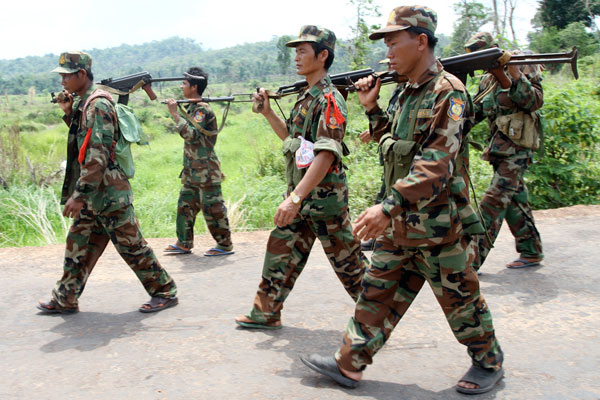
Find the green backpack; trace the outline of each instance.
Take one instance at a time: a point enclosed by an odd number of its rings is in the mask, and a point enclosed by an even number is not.
[[[135,115],[132,108],[126,105],[118,103],[115,104],[110,93],[98,88],[88,99],[83,108],[84,115],[90,103],[93,99],[100,97],[105,98],[111,102],[115,108],[117,116],[120,135],[118,140],[114,145],[115,162],[129,179],[134,178],[135,171],[133,158],[131,150],[131,143],[136,143],[139,145],[149,145],[149,141],[143,130],[139,121]],[[89,139],[85,139],[84,146],[86,146]],[[85,149],[82,145],[81,151],[85,154]]]

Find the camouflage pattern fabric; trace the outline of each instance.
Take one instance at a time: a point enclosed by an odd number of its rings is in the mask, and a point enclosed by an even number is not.
[[[194,235],[193,230],[197,214],[202,211],[205,220],[210,233],[217,243],[217,248],[225,251],[229,251],[233,248],[229,223],[227,216],[227,209],[223,197],[220,183],[210,186],[204,186],[200,187],[184,185],[180,192],[177,211],[176,228],[178,240],[183,247],[191,249],[194,244]]]
[[[470,52],[482,50],[490,48],[495,45],[493,37],[490,32],[478,32],[468,39],[464,46],[468,53]]]
[[[87,71],[91,71],[92,61],[91,56],[87,53],[79,51],[74,51],[70,52],[65,52],[60,55],[59,60],[59,66],[50,72],[57,73],[73,73],[77,72],[82,69]]]
[[[176,129],[184,140],[184,150],[183,163],[184,167],[180,175],[182,184],[190,186],[209,186],[222,183],[222,174],[219,160],[214,149],[217,140],[217,136],[208,136],[201,133],[189,122],[182,118],[176,125]],[[200,127],[208,131],[214,131],[218,128],[215,114],[207,103],[192,103],[187,108],[187,113],[198,123]]]
[[[385,27],[377,30],[370,34],[369,37],[372,40],[378,40],[383,38],[386,33],[403,30],[412,27],[424,28],[434,34],[437,26],[437,13],[430,8],[418,5],[414,5],[412,6],[403,6],[395,8],[390,14]]]
[[[416,82],[408,83],[395,104],[394,114],[390,115],[377,108],[368,113],[374,136],[380,137],[389,130],[394,138],[405,139],[409,136],[410,118],[417,118],[413,139],[419,144],[408,174],[393,184],[392,193],[384,202],[384,210],[392,219],[391,224],[377,240],[370,265],[363,279],[363,290],[356,305],[354,317],[348,323],[342,344],[335,355],[340,366],[351,371],[360,371],[373,362],[372,358],[384,344],[427,280],[443,310],[457,340],[466,346],[474,364],[487,368],[499,369],[504,358],[495,336],[491,315],[479,290],[479,283],[472,265],[476,257],[475,244],[471,237],[471,232],[482,232],[482,228],[470,205],[464,177],[464,165],[457,166],[472,110],[465,88],[457,78],[444,72],[438,60]]]
[[[83,105],[96,88],[92,85],[82,98],[75,97],[73,114],[63,119],[70,126],[68,148],[68,160],[62,199],[64,203],[70,197],[83,199],[84,206],[79,217],[74,220],[67,237],[63,276],[53,291],[53,297],[62,307],[77,307],[77,300],[83,291],[86,281],[110,239],[114,244],[117,250],[134,271],[150,295],[162,297],[175,297],[177,291],[175,283],[158,262],[152,250],[143,239],[131,202],[133,197],[128,179],[112,160],[113,140],[117,141],[119,133],[115,110],[109,100],[101,98],[92,101],[85,116],[80,113]],[[92,131],[83,165],[79,167],[77,156],[89,127]],[[81,174],[74,180],[78,169]]]
[[[392,219],[396,244],[407,246],[429,246],[456,241],[465,234],[476,234],[485,232],[469,201],[466,172],[466,160],[458,155],[465,152],[463,145],[466,124],[470,124],[469,118],[472,114],[472,106],[463,84],[456,77],[443,71],[440,62],[435,62],[416,82],[407,85],[394,104],[385,112],[377,107],[369,113],[370,125],[375,139],[379,141],[386,132],[390,132],[393,139],[406,139],[411,118],[417,117],[413,140],[417,142],[417,151],[411,163],[408,175],[389,186],[390,194],[383,202],[384,210]],[[414,110],[417,100],[423,89],[427,91],[418,110]],[[423,88],[440,73],[435,85]]]
[[[176,125],[176,129],[184,140],[184,154],[183,163],[184,167],[180,175],[183,186],[180,192],[178,203],[176,229],[178,240],[186,248],[193,248],[193,229],[197,214],[202,211],[209,230],[216,242],[218,248],[227,251],[232,249],[231,233],[225,205],[221,190],[222,174],[219,160],[214,149],[218,136],[207,136],[200,132],[188,121],[181,119]],[[201,128],[210,131],[217,131],[217,123],[215,114],[207,103],[191,103],[187,108],[187,112]]]
[[[333,51],[335,48],[336,37],[334,33],[328,29],[313,25],[306,25],[301,27],[298,38],[288,42],[286,44],[287,47],[295,47],[302,43],[309,42],[319,43],[329,48]]]
[[[541,236],[536,228],[531,208],[528,202],[528,194],[523,175],[533,159],[533,150],[519,146],[498,130],[495,121],[499,116],[512,114],[519,111],[534,112],[543,106],[543,92],[539,69],[526,66],[520,79],[513,82],[509,89],[502,89],[498,85],[479,102],[475,104],[475,112],[474,123],[478,123],[487,118],[490,133],[488,145],[481,156],[494,167],[494,176],[480,204],[482,216],[493,244],[500,230],[502,223],[505,217],[516,241],[516,250],[522,257],[535,258],[543,258]],[[490,244],[485,237],[478,237],[480,258],[476,268],[480,268],[491,249]],[[490,74],[486,74],[479,85],[478,94],[497,84],[495,78]]]
[[[168,298],[176,296],[177,290],[176,284],[166,271],[160,265],[152,250],[143,238],[132,205],[125,208],[111,212],[98,214],[87,208],[82,209],[80,216],[75,219],[67,234],[63,276],[57,283],[52,293],[55,300],[63,307],[77,307],[79,298],[84,290],[87,281],[98,259],[103,252],[110,239],[121,256],[134,272],[149,295]]]
[[[308,216],[304,213],[300,215],[289,225],[282,228],[278,227],[271,232],[267,245],[262,274],[262,280],[259,286],[252,310],[246,316],[257,323],[268,323],[280,320],[280,316],[283,304],[305,266],[316,237],[320,240],[329,261],[335,273],[352,299],[356,302],[361,290],[361,282],[368,261],[361,251],[360,244],[352,235],[350,219],[346,208],[336,215],[325,218]]]
[[[394,236],[390,227],[383,237],[378,238],[377,246],[363,280],[363,290],[356,305],[354,317],[349,320],[342,343],[335,356],[342,368],[352,371],[360,371],[370,364],[374,355],[381,349],[420,291],[425,281],[428,282],[436,297],[457,340],[468,348],[468,353],[474,364],[483,368],[500,369],[503,359],[503,353],[495,336],[491,314],[485,301],[479,290],[479,282],[475,272],[470,266],[476,256],[474,243],[465,235],[458,242],[429,247],[399,247],[394,244]]]
[[[307,90],[301,92],[286,124],[291,139],[301,136],[314,143],[314,152],[328,151],[335,155],[335,160],[324,178],[303,201],[298,215],[290,225],[272,230],[268,241],[261,282],[254,303],[254,307],[247,316],[257,322],[271,322],[279,319],[284,302],[305,265],[315,239],[319,238],[332,267],[348,293],[355,301],[360,291],[360,283],[368,262],[361,250],[360,242],[353,237],[348,208],[348,190],[345,171],[341,160],[342,156],[341,144],[345,132],[346,122],[339,123],[332,114],[330,120],[326,119],[327,101],[324,96],[328,93],[332,93],[343,117],[348,116],[344,99],[332,84],[328,76]],[[284,141],[284,154],[287,160],[287,177],[301,175],[305,170],[298,170],[294,161],[294,154]],[[288,195],[296,187],[288,178]]]

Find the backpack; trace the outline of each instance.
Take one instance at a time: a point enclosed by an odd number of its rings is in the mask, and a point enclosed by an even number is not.
[[[111,102],[115,109],[117,117],[119,130],[121,134],[116,142],[113,139],[113,148],[111,152],[112,159],[125,174],[130,179],[134,177],[135,171],[133,158],[130,147],[131,143],[136,143],[139,145],[149,145],[149,141],[143,130],[139,121],[135,115],[132,108],[126,105],[118,103],[115,104],[111,95],[106,91],[98,89],[89,97],[83,107],[84,116],[91,101],[99,97],[105,98]],[[79,154],[79,162],[82,163],[85,158],[86,149],[91,135],[91,128],[89,128]]]

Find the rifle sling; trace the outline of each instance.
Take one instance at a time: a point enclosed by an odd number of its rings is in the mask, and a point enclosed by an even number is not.
[[[223,114],[220,126],[217,130],[209,131],[204,129],[195,121],[193,117],[189,115],[185,109],[178,103],[177,105],[182,116],[187,121],[192,124],[192,126],[196,129],[201,133],[207,136],[215,136],[219,134],[222,130],[224,128],[231,102],[227,102],[227,105],[223,113]]]

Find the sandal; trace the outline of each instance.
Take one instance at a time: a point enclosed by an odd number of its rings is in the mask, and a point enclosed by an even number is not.
[[[235,321],[241,328],[250,329],[256,329],[273,330],[282,329],[281,321],[275,321],[271,322],[263,323],[256,322],[251,320],[247,317],[248,321],[241,321],[236,318]]]
[[[145,313],[149,313],[158,312],[168,308],[176,306],[178,303],[178,298],[176,297],[168,298],[153,296],[150,300],[142,305],[139,309],[140,312]]]
[[[210,249],[204,253],[204,256],[210,257],[219,256],[229,255],[234,254],[234,251],[230,250],[231,251],[227,251],[217,248],[212,248]]]
[[[507,264],[506,267],[512,269],[519,269],[523,268],[536,267],[540,265],[541,259],[533,259],[519,258]]]
[[[36,306],[41,312],[41,314],[71,314],[79,312],[78,307],[70,308],[61,306],[54,298],[48,302],[41,302]]]
[[[466,388],[456,385],[455,387],[458,392],[465,394],[479,394],[487,392],[493,389],[493,388],[503,376],[504,372],[503,367],[495,371],[491,371],[475,365],[472,365],[467,372],[460,380],[460,381],[474,384],[480,386],[477,388]]]
[[[191,249],[186,249],[178,246],[174,244],[172,244],[163,250],[165,253],[176,254],[189,254],[192,252]]]

